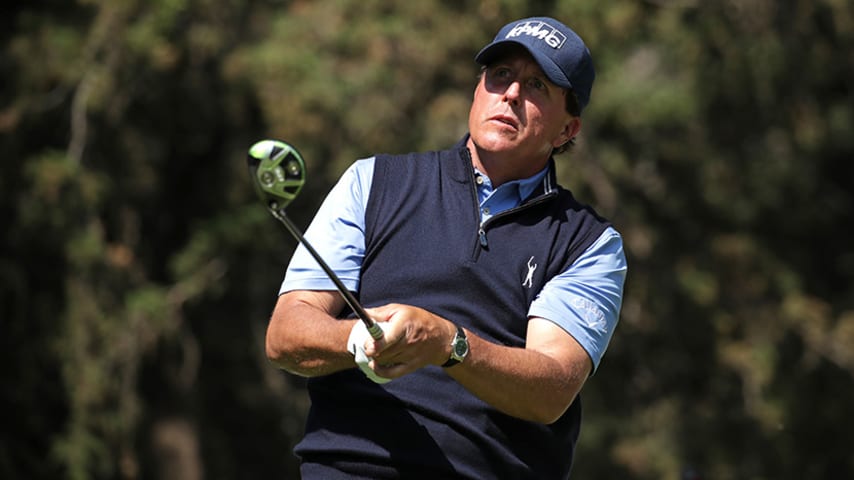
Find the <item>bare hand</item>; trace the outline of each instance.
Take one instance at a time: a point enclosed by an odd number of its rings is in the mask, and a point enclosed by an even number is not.
[[[366,342],[365,349],[367,356],[373,358],[370,367],[379,375],[386,378],[397,378],[430,364],[440,365],[448,360],[450,353],[450,344],[457,329],[450,321],[417,307],[399,304],[389,304],[384,306],[366,310],[368,314],[379,322],[387,322],[383,327],[385,335],[379,342],[371,339]]]

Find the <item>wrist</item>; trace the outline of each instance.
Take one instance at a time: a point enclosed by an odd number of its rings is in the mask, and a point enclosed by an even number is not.
[[[450,342],[448,344],[450,348],[449,354],[446,361],[442,364],[442,368],[447,368],[463,362],[469,353],[469,344],[467,336],[463,328],[454,324],[453,329],[453,335]]]

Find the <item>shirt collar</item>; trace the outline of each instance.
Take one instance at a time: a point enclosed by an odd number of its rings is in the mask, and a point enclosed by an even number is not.
[[[532,195],[535,190],[540,186],[544,178],[549,171],[551,164],[549,163],[546,167],[532,176],[527,178],[510,181],[503,184],[498,189],[502,189],[515,191],[520,203]],[[473,167],[475,175],[480,175],[485,178],[489,178],[475,167]]]

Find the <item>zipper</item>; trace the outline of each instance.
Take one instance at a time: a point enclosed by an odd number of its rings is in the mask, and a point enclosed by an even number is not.
[[[481,249],[485,249],[488,245],[486,232],[488,225],[497,220],[547,201],[557,195],[557,190],[550,185],[548,173],[543,181],[547,183],[546,187],[549,191],[531,201],[512,208],[498,214],[492,217],[485,222],[478,222],[478,227],[477,236],[480,249],[475,249],[474,257],[476,261]],[[474,176],[471,154],[468,148],[463,148],[466,164],[469,172],[472,196],[475,213],[475,218],[480,219],[481,215],[478,198],[477,185]]]
[[[531,201],[512,208],[493,216],[486,221],[481,223],[478,232],[479,243],[482,248],[486,248],[488,246],[488,242],[486,232],[488,225],[493,223],[497,220],[501,219],[537,205],[545,202],[558,194],[553,190],[542,195]]]
[[[476,261],[482,248],[486,248],[487,244],[485,231],[480,221],[481,216],[478,198],[477,185],[474,176],[471,154],[468,148],[463,148],[464,157],[463,160],[469,173],[472,198],[472,203],[474,207],[474,214],[477,221],[478,228],[477,235],[479,244],[481,248],[478,248],[476,243],[473,252],[473,260]]]

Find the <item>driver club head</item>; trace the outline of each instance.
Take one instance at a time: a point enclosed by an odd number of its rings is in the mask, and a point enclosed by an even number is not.
[[[285,208],[299,193],[305,182],[305,166],[303,158],[294,147],[282,141],[266,139],[258,142],[251,146],[248,152],[247,161],[250,173],[258,195],[270,210],[278,211]]]
[[[365,325],[372,338],[379,340],[383,337],[383,331],[366,312],[357,299],[347,288],[320,255],[303,236],[299,229],[287,216],[284,209],[298,194],[305,182],[305,166],[303,158],[293,146],[281,141],[268,139],[260,141],[250,147],[247,157],[248,167],[257,193],[273,216],[283,223],[294,238],[305,247],[308,252],[317,262],[333,283],[347,304]]]

